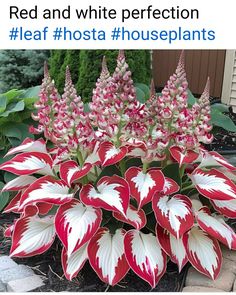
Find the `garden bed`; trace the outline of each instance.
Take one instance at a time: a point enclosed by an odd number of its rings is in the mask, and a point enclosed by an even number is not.
[[[24,264],[32,268],[36,274],[41,275],[45,278],[45,284],[44,286],[34,290],[40,292],[58,292],[62,291],[77,292],[102,292],[106,291],[113,292],[146,292],[150,291],[157,292],[180,292],[184,286],[185,278],[189,265],[186,265],[180,274],[179,274],[177,265],[176,265],[170,261],[167,266],[167,271],[155,288],[152,291],[149,284],[137,277],[131,270],[120,283],[113,287],[110,287],[106,284],[100,281],[100,280],[90,266],[88,262],[85,265],[78,276],[70,282],[64,277],[60,259],[61,247],[59,242],[57,239],[49,250],[42,255],[26,258],[14,258],[15,261],[20,264]],[[10,239],[4,238],[3,233],[5,228],[12,223],[16,215],[12,214],[2,214],[0,221],[0,239],[2,242],[0,245],[0,255],[8,255],[10,248]]]
[[[214,139],[212,143],[208,145],[206,145],[206,147],[208,150],[212,150],[217,151],[223,155],[225,155],[236,154],[236,133],[234,132],[228,132],[227,130],[218,127],[215,131],[214,135]],[[236,125],[236,114],[232,112],[232,111],[231,107],[228,115],[232,120]]]

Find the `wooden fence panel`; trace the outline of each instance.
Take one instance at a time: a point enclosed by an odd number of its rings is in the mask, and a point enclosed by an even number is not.
[[[211,85],[211,89],[210,94],[214,97],[221,97],[223,78],[224,73],[225,57],[225,50],[185,50],[185,65],[189,87],[193,93],[197,94],[201,94],[203,90],[208,76],[210,77]],[[176,67],[181,50],[153,50],[153,76],[155,83],[156,87],[164,87],[165,84],[169,77],[174,71]]]

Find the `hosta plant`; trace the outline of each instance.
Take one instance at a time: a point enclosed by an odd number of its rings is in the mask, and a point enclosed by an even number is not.
[[[87,260],[102,281],[112,286],[118,283],[130,269],[154,288],[165,272],[168,258],[177,264],[180,271],[188,261],[200,272],[213,279],[217,278],[222,264],[221,244],[236,250],[236,235],[224,218],[236,218],[236,169],[219,154],[205,150],[202,145],[212,142],[210,119],[209,92],[210,82],[208,81],[201,97],[192,107],[188,108],[187,82],[184,67],[184,57],[182,53],[176,70],[167,83],[160,96],[156,95],[152,86],[149,100],[144,104],[138,101],[124,53],[120,50],[114,75],[110,75],[104,58],[101,74],[94,89],[92,101],[85,113],[83,101],[76,92],[71,80],[69,69],[67,67],[64,94],[60,97],[46,67],[44,78],[33,118],[39,122],[37,129],[31,126],[31,132],[44,134],[45,139],[25,139],[21,145],[10,150],[7,155],[12,155],[12,159],[1,165],[1,169],[16,174],[16,178],[5,185],[2,190],[16,192],[5,211],[19,213],[19,217],[4,233],[13,240],[9,255],[17,257],[28,257],[43,253],[49,249],[57,236],[62,244],[61,260],[66,278],[70,280],[76,276]],[[49,149],[46,141],[53,143]]]
[[[33,135],[29,133],[28,123],[32,124],[31,114],[33,107],[34,102],[37,101],[37,94],[38,87],[33,87],[26,90],[19,90],[13,89],[5,93],[0,93],[0,165],[9,159],[3,157],[11,147],[15,147],[21,144],[22,140],[27,137],[34,139]],[[6,191],[2,193],[0,191],[0,213],[9,201],[9,192]],[[11,173],[0,171],[0,189],[5,185],[3,184],[14,177]]]

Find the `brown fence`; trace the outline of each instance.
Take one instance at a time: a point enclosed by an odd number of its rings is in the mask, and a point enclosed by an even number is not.
[[[208,76],[210,77],[211,85],[211,89],[210,94],[214,97],[221,97],[223,78],[224,73],[225,57],[225,50],[185,50],[185,65],[189,87],[193,93],[197,94],[201,94],[203,90]],[[173,73],[176,67],[181,50],[153,50],[153,75],[156,87],[163,87],[171,74]]]

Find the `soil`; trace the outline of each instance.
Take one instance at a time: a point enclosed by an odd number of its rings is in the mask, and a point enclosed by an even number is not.
[[[223,129],[224,128],[217,127],[219,128],[215,128],[214,133],[214,139],[212,143],[208,145],[206,145],[206,147],[208,150],[212,150],[220,152],[221,154],[236,153],[236,132],[229,132]],[[236,125],[236,113],[233,113],[231,107],[228,115],[232,120]]]
[[[19,264],[24,264],[32,268],[35,273],[42,276],[45,280],[45,285],[34,290],[34,292],[59,292],[63,291],[72,292],[145,292],[180,292],[183,288],[187,271],[190,265],[186,265],[180,274],[176,265],[170,261],[168,263],[166,272],[157,285],[155,289],[151,289],[150,285],[135,275],[131,270],[121,282],[113,287],[110,286],[100,281],[96,274],[87,262],[77,277],[71,281],[68,281],[64,276],[60,260],[61,248],[60,243],[57,239],[48,251],[41,255],[28,258],[13,258]],[[12,221],[18,216],[14,214],[2,214],[0,221],[0,240],[2,241],[0,245],[0,255],[8,255],[10,248],[10,239],[4,237],[3,234],[5,228],[12,223]]]

